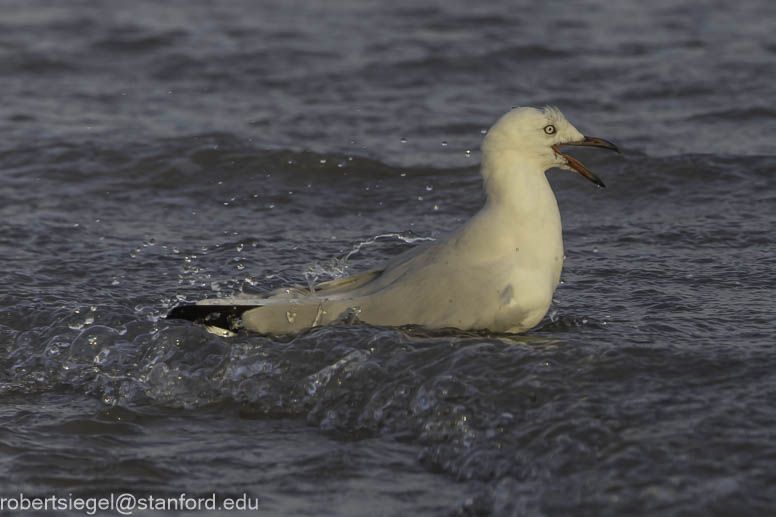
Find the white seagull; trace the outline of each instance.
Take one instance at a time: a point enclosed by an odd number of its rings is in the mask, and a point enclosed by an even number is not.
[[[481,171],[487,196],[485,206],[466,223],[451,234],[428,245],[416,247],[390,261],[381,268],[308,287],[295,286],[260,297],[239,296],[222,299],[207,299],[173,308],[167,317],[188,319],[227,332],[242,328],[266,334],[283,335],[334,322],[344,315],[355,314],[361,322],[386,326],[418,325],[428,328],[486,329],[495,332],[520,333],[537,325],[547,312],[559,281],[564,258],[561,221],[556,199],[544,172],[554,167],[575,171],[600,187],[604,187],[603,182],[576,159],[561,152],[560,146],[589,146],[618,151],[615,145],[603,139],[584,136],[554,106],[541,109],[523,107],[510,110],[492,126],[483,139]]]

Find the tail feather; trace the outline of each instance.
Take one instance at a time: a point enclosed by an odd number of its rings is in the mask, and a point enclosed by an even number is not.
[[[261,306],[258,305],[212,305],[190,304],[182,304],[172,308],[166,316],[166,319],[182,319],[205,325],[217,327],[232,331],[236,331],[242,328],[242,316],[244,312]]]
[[[373,281],[382,274],[382,270],[373,270],[357,275],[318,284],[314,291],[307,288],[295,287],[276,292],[274,296],[261,298],[240,296],[220,299],[207,299],[191,304],[183,304],[172,308],[167,315],[166,319],[183,319],[199,324],[235,332],[243,328],[266,334],[280,335],[296,333],[305,329],[330,323],[350,308],[357,307],[359,298],[352,298],[347,295]],[[322,292],[325,296],[319,297]]]

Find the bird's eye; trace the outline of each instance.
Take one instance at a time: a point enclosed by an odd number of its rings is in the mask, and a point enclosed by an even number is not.
[[[551,124],[544,127],[544,131],[547,135],[551,135],[556,133],[556,129],[554,125]]]

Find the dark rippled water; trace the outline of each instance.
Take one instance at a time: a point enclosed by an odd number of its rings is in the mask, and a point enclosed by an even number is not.
[[[6,0],[0,18],[0,254],[0,495],[210,494],[259,496],[262,515],[757,516],[776,514],[776,355],[774,351],[776,158],[773,145],[776,11],[771,2],[583,2],[577,5],[448,2],[126,2]],[[314,329],[293,339],[276,340],[246,333],[224,340],[186,322],[159,319],[177,301],[264,289],[368,268],[409,247],[413,236],[437,236],[466,220],[483,202],[477,168],[482,131],[511,106],[556,104],[583,132],[618,142],[622,156],[576,153],[610,185],[604,191],[565,171],[550,171],[564,220],[567,261],[551,312],[538,328],[522,336],[378,328],[356,324]]]

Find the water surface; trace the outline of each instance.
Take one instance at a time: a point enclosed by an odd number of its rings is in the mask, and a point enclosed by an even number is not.
[[[0,257],[0,451],[0,495],[210,494],[258,496],[265,515],[683,515],[765,515],[775,511],[776,456],[776,362],[773,351],[776,258],[772,246],[776,176],[773,142],[774,7],[769,3],[584,2],[576,6],[405,2],[272,3],[142,2],[118,4],[8,0],[0,24],[0,69],[4,93],[0,113]],[[549,171],[563,217],[567,258],[561,286],[543,324],[523,336],[381,328],[349,323],[279,340],[246,333],[226,340],[185,322],[160,319],[178,301],[266,290],[291,282],[365,270],[410,247],[414,237],[436,237],[459,226],[483,201],[478,170],[481,133],[511,106],[556,104],[581,131],[617,142],[624,154],[574,152],[609,185],[604,191],[565,171]]]

